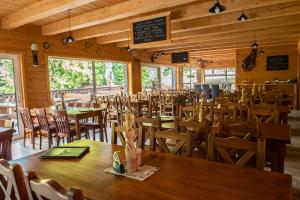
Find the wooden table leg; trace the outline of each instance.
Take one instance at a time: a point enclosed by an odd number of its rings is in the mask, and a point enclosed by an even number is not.
[[[80,123],[80,121],[78,117],[76,115],[75,120],[75,125],[77,137],[77,140],[80,140],[81,138]]]

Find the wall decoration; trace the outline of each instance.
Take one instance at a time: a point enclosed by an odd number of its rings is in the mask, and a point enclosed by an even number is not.
[[[90,43],[92,42],[85,42],[85,46],[86,48],[90,48],[92,44]]]
[[[50,48],[50,44],[47,42],[43,42],[43,48],[45,49],[49,49]]]
[[[189,56],[188,52],[181,52],[177,53],[172,53],[171,57],[172,63],[184,63],[189,62]]]
[[[39,65],[38,60],[38,44],[34,43],[31,45],[32,54],[33,58],[33,66],[37,67]]]
[[[102,50],[101,49],[97,49],[96,52],[99,56],[100,55],[102,54]]]
[[[278,56],[267,56],[267,69],[268,71],[281,70],[288,70],[289,66],[289,56],[287,55],[280,55]]]

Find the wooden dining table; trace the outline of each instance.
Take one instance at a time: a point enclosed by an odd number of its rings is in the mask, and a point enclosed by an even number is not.
[[[13,134],[13,130],[12,128],[0,127],[0,152],[1,158],[3,158],[7,160],[11,160],[12,158],[12,151],[11,146]]]
[[[67,144],[71,146],[89,146],[90,150],[85,156],[80,159],[67,159],[63,160],[55,159],[48,160],[39,158],[42,153],[38,153],[31,156],[12,161],[12,163],[17,163],[21,164],[24,170],[34,170],[40,177],[54,179],[65,187],[77,187],[82,189],[85,196],[90,199],[100,200],[113,200],[128,199],[133,200],[174,199],[205,200],[209,199],[236,200],[292,200],[292,179],[290,175],[273,172],[268,172],[256,169],[241,168],[231,165],[187,157],[167,154],[144,150],[142,152],[142,164],[161,168],[157,172],[143,182],[128,178],[104,172],[105,169],[112,166],[112,156],[115,151],[120,151],[124,154],[124,147],[87,140],[83,140]]]

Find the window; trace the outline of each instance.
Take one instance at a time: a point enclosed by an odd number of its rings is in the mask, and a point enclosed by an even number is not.
[[[66,92],[75,93],[84,93],[99,94],[104,91],[102,88],[113,88],[117,89],[124,88],[127,92],[127,80],[128,82],[127,73],[127,66],[125,63],[106,61],[99,61],[87,60],[73,59],[63,58],[49,57],[48,61],[49,63],[49,68],[50,84],[51,90],[54,96],[57,90],[69,90]]]
[[[189,89],[194,87],[194,85],[198,83],[198,71],[199,69],[188,67],[183,67],[183,88],[185,89]]]
[[[162,90],[173,89],[177,88],[176,87],[176,72],[175,68],[171,67],[161,67],[160,70],[160,77],[161,83],[160,85]]]
[[[205,83],[208,84],[234,84],[235,82],[235,68],[221,68],[217,69],[206,69],[205,72]]]
[[[143,65],[142,68],[142,88],[143,90],[162,89],[175,89],[176,87],[176,72],[175,68],[166,66],[153,66]]]

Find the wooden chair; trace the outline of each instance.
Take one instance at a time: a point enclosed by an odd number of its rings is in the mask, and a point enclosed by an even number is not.
[[[257,123],[279,123],[279,113],[276,106],[268,104],[262,103],[263,104],[258,104],[252,105],[251,110],[251,112],[252,122]]]
[[[210,128],[210,125],[208,121],[207,120],[203,122],[199,122],[191,120],[188,120],[184,121],[179,121],[178,123],[179,131],[188,135],[191,135],[191,153],[195,152],[200,153],[201,149],[203,151],[204,155],[206,155],[207,149],[207,140]]]
[[[99,133],[100,137],[100,141],[103,142],[105,137],[106,142],[108,142],[107,127],[107,109],[103,109],[105,110],[99,110],[99,116],[95,117],[94,116],[91,120],[87,120],[81,123],[87,130],[92,130],[93,138],[93,140],[97,139],[95,137],[96,133]],[[94,107],[96,107],[100,108],[100,105],[98,105],[94,104]],[[100,116],[102,117],[99,117]]]
[[[23,125],[24,131],[24,148],[25,146],[26,136],[29,135],[31,136],[31,142],[34,150],[35,148],[35,136],[38,135],[40,136],[40,150],[41,148],[41,140],[42,134],[39,132],[40,128],[38,124],[34,124],[32,118],[31,113],[29,108],[20,108],[17,110],[19,110]]]
[[[1,133],[0,136],[0,157],[5,159],[7,160],[11,160],[12,158],[12,143],[13,133],[13,129],[10,128],[6,131]]]
[[[107,103],[108,111],[108,120],[111,128],[113,122],[117,122],[119,125],[120,121],[119,110],[119,105],[117,97],[109,96],[111,97],[107,97],[107,99],[108,105]]]
[[[174,131],[156,131],[154,134],[154,139],[155,137],[157,148],[158,146],[159,151],[166,153],[178,154],[182,154],[191,155],[190,150],[191,152],[191,135],[189,135],[182,133]]]
[[[5,200],[29,200],[29,197],[26,188],[23,171],[21,166],[18,164],[9,164],[6,160],[2,159],[0,159],[0,199]]]
[[[182,120],[198,120],[199,118],[199,116],[200,108],[195,106],[190,106],[182,107],[184,106],[179,106],[179,118],[180,122]]]
[[[160,104],[160,116],[174,116],[175,112],[175,108],[174,110],[175,105],[175,101],[172,96],[164,96],[161,101]]]
[[[266,143],[264,138],[259,138],[254,142],[248,141],[239,137],[234,136],[226,138],[216,138],[214,133],[210,133],[208,139],[208,160],[222,160],[227,163],[237,165],[235,166],[244,167],[249,164],[250,160],[254,157],[256,161],[256,168],[260,169],[264,169],[265,163],[265,147]],[[235,153],[232,153],[231,149],[237,149],[243,151],[243,155],[239,155]],[[215,150],[219,153],[221,159],[216,159]]]
[[[149,138],[150,144],[150,149],[153,150],[155,149],[155,140],[154,135],[155,131],[159,129],[159,122],[157,119],[142,117],[138,118],[136,118],[135,121],[137,123],[138,129],[138,139],[137,146],[140,148],[145,148],[145,143]]]
[[[69,143],[73,141],[76,136],[77,136],[75,127],[71,127],[68,119],[67,112],[62,110],[58,111],[56,111],[53,113],[53,117],[55,122],[56,128],[56,134],[57,146],[59,146],[60,140],[62,137],[64,143],[64,138],[67,138],[67,142]],[[85,133],[85,137],[88,138],[88,132],[86,128],[84,127],[82,127],[80,131],[84,131]],[[80,139],[79,137],[78,139]]]
[[[40,129],[40,133],[44,135],[47,135],[48,139],[48,147],[50,150],[52,143],[53,145],[53,137],[57,136],[56,135],[56,127],[54,123],[49,123],[47,114],[45,110],[45,109],[41,108],[43,109],[36,109],[36,116],[39,123]],[[40,143],[42,143],[42,139],[41,138]]]
[[[125,140],[125,136],[126,132],[125,134],[126,127],[124,126],[118,126],[116,122],[112,124],[111,144],[118,144],[118,137],[121,143],[123,147],[124,145],[125,147],[126,142]]]
[[[30,199],[30,200],[34,200],[36,199],[41,200],[45,199],[54,200],[82,200],[86,199],[84,198],[82,190],[76,188],[72,188],[66,189],[58,183],[56,181],[49,179],[41,179],[37,176],[35,172],[31,171],[29,171],[25,180],[26,186]]]

